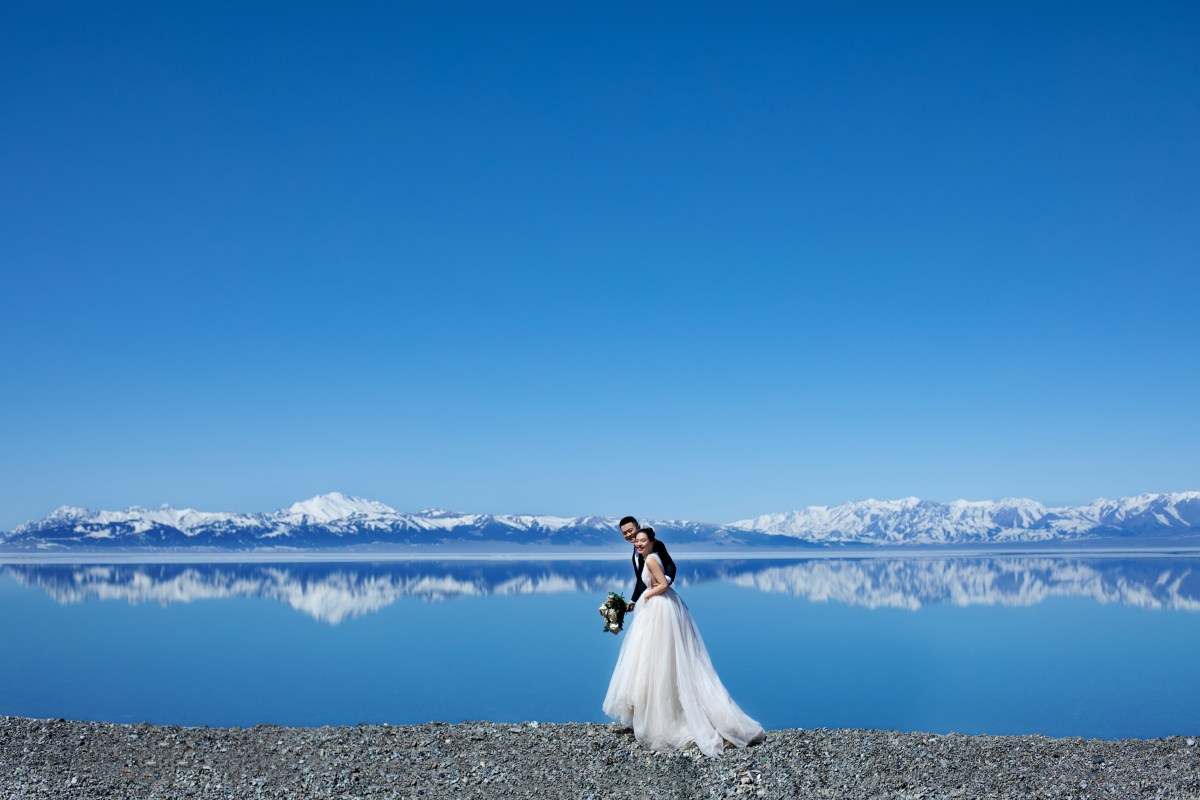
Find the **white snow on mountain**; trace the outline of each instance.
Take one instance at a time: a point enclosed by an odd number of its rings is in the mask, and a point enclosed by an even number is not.
[[[812,506],[796,511],[766,515],[731,523],[729,528],[821,542],[920,543],[1031,541],[1071,538],[1112,530],[1134,533],[1148,529],[1187,531],[1200,528],[1200,491],[1169,494],[1146,494],[1114,501],[1101,499],[1085,506],[1049,508],[1029,499],[1011,498],[998,501],[958,500],[943,504],[911,497],[888,501],[871,499],[834,506]]]
[[[466,513],[429,509],[416,513],[402,513],[386,504],[334,491],[301,501],[273,512],[243,514],[178,510],[166,504],[153,510],[135,506],[119,511],[93,511],[64,505],[42,520],[27,522],[7,535],[0,533],[0,542],[49,549],[82,545],[156,547],[193,543],[217,546],[245,547],[249,546],[288,547],[351,545],[375,542],[409,544],[464,539],[522,542],[541,541],[563,533],[569,537],[590,537],[593,543],[606,539],[615,539],[615,519],[596,516],[576,518],[547,515],[516,514],[500,515]]]
[[[276,512],[272,515],[275,519],[313,523],[325,523],[357,516],[369,517],[374,516],[394,516],[398,514],[396,510],[382,503],[345,495],[339,492],[331,492],[292,504],[287,508]]]
[[[113,536],[110,530],[99,530],[107,526],[123,526],[133,532],[143,532],[159,525],[176,529],[186,534],[216,526],[260,526],[258,515],[214,512],[202,512],[191,509],[177,510],[166,504],[156,509],[147,509],[135,506],[119,511],[94,511],[63,505],[42,520],[26,523],[14,530],[13,534],[32,529],[42,529],[50,527],[72,525],[81,533],[93,538],[104,538]]]
[[[418,515],[405,515],[414,525],[429,530],[448,530],[463,527],[475,527],[491,523],[502,525],[516,530],[527,531],[537,528],[553,531],[575,526],[578,522],[578,518],[532,515],[509,515],[465,514],[454,512],[435,511],[422,512]]]
[[[135,506],[121,511],[99,511],[78,520],[101,526],[122,523],[131,524],[133,532],[142,532],[150,529],[157,525],[176,529],[186,534],[193,534],[199,530],[219,526],[255,526],[259,524],[254,515],[214,512],[203,512],[192,509],[174,509],[166,504],[156,509],[146,509]]]
[[[495,523],[519,530],[558,530],[577,525],[580,519],[545,515],[504,515],[470,514],[430,509],[413,514],[402,513],[382,503],[334,491],[294,503],[283,509],[263,514],[243,514],[176,509],[166,504],[152,510],[136,506],[119,511],[95,511],[68,506],[60,507],[42,520],[28,522],[16,528],[13,534],[71,524],[93,536],[103,534],[93,529],[99,526],[123,526],[130,532],[140,533],[157,526],[171,527],[188,535],[200,529],[237,527],[269,530],[273,534],[285,533],[291,526],[314,525],[337,528],[351,522],[357,527],[395,526],[426,530],[446,530]]]
[[[164,505],[152,510],[134,506],[120,511],[91,511],[63,505],[42,520],[25,523],[0,540],[25,546],[62,547],[78,544],[156,546],[203,543],[219,546],[333,546],[371,542],[409,544],[455,540],[528,543],[555,541],[603,545],[615,542],[616,517],[570,517],[522,514],[476,514],[430,509],[406,514],[380,502],[334,492],[313,497],[270,513],[203,512]],[[872,499],[761,516],[724,525],[678,521],[646,520],[675,541],[717,544],[792,543],[889,545],[1058,541],[1101,536],[1160,535],[1166,533],[1200,533],[1200,491],[1168,494],[1145,494],[1113,501],[1102,498],[1084,506],[1049,508],[1033,500],[1018,498],[989,501],[958,500],[942,503],[909,497],[893,500]]]

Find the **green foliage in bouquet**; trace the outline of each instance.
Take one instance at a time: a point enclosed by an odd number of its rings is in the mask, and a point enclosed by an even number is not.
[[[605,622],[603,630],[616,635],[622,630],[627,604],[623,595],[610,591],[603,605],[600,606],[599,611]]]

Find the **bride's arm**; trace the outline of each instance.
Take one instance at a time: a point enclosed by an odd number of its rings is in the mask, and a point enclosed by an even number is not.
[[[644,600],[650,597],[656,596],[665,592],[669,589],[669,585],[666,580],[659,559],[656,555],[652,555],[646,558],[646,564],[652,573],[654,585],[641,595],[641,599]]]

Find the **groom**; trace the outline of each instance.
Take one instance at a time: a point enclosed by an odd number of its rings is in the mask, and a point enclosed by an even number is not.
[[[647,587],[643,581],[641,576],[644,565],[644,558],[638,554],[635,547],[632,559],[636,581],[632,598],[627,604],[627,611],[633,611],[635,604]],[[668,582],[673,584],[676,574],[676,566],[663,543],[655,538],[653,548],[653,552],[658,555],[662,562],[663,570]],[[625,516],[620,520],[619,525],[620,532],[627,542],[633,544],[637,533],[640,529],[637,519],[631,516]]]

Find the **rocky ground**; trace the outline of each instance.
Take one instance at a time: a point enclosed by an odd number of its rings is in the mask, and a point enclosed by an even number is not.
[[[768,732],[767,742],[711,760],[695,750],[658,754],[639,747],[628,728],[595,724],[479,723],[298,729],[264,726],[247,729],[181,728],[0,717],[0,797],[127,798],[571,798],[859,798],[1200,798],[1200,749],[1195,738],[1114,741],[1018,737],[909,734],[866,730],[784,730]]]

